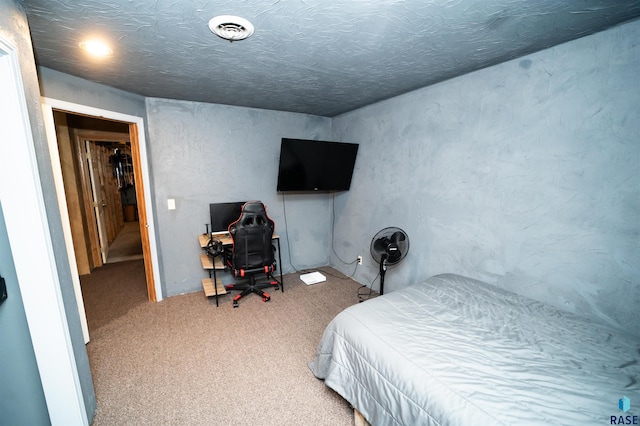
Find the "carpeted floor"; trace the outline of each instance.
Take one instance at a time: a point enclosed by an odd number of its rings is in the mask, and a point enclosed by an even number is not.
[[[333,269],[324,269],[328,282],[307,286],[300,281],[297,274],[285,275],[285,293],[272,291],[271,301],[265,303],[255,294],[240,301],[240,308],[233,309],[230,295],[221,297],[219,308],[201,292],[171,297],[157,303],[147,302],[143,263],[140,259],[121,263],[108,264],[81,278],[91,340],[87,346],[97,399],[97,411],[92,425],[353,425],[353,413],[348,403],[312,375],[306,364],[314,357],[316,347],[326,325],[342,309],[358,302],[357,291],[362,287],[353,280],[333,278],[329,273],[345,278]]]

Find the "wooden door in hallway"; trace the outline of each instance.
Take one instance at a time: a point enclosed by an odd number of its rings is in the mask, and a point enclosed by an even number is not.
[[[117,179],[113,172],[112,161],[114,150],[110,143],[103,144],[93,141],[85,140],[86,155],[90,180],[93,206],[99,238],[102,263],[106,263],[109,246],[115,239],[124,226],[123,212],[121,199],[118,186]]]

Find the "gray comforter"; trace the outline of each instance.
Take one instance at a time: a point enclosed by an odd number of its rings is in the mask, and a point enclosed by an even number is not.
[[[585,320],[543,304],[472,279],[449,274],[433,277],[421,283],[345,309],[329,324],[318,347],[317,356],[309,365],[313,373],[352,404],[372,425],[566,425],[611,424],[611,416],[637,416],[640,405],[640,343],[637,338]],[[618,408],[619,398],[631,400],[631,411],[624,412]]]

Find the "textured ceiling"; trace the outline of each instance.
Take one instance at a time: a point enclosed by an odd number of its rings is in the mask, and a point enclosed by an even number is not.
[[[38,65],[145,96],[208,102],[332,116],[475,70],[524,55],[640,17],[640,0],[237,0],[22,0],[29,20]],[[221,14],[239,15],[253,22],[256,31],[250,39],[231,43],[212,34],[208,28],[208,19]],[[100,34],[112,43],[115,55],[105,61],[89,60],[76,46],[89,34]]]

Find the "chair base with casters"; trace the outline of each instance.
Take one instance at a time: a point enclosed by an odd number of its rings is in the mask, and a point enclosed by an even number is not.
[[[235,308],[239,307],[239,300],[245,296],[252,293],[259,295],[265,303],[272,297],[262,289],[274,287],[276,290],[280,289],[280,283],[272,274],[274,267],[265,267],[251,270],[240,270],[235,276],[242,277],[248,277],[249,281],[246,283],[224,285],[228,291],[235,290],[239,290],[242,292],[233,297],[233,307]],[[264,273],[270,281],[257,282],[256,277],[256,273]]]

